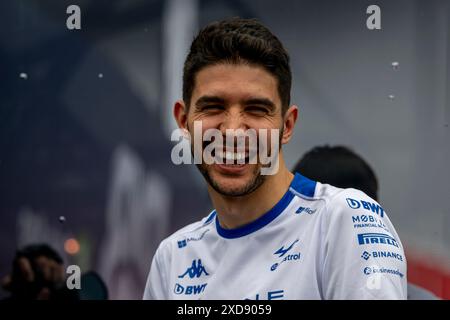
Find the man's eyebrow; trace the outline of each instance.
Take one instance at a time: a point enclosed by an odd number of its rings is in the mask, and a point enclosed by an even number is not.
[[[210,96],[206,95],[201,97],[195,102],[196,107],[201,107],[210,104],[219,104],[223,105],[227,102],[222,98],[218,96]],[[272,111],[276,109],[274,102],[267,98],[250,98],[243,101],[244,105],[260,105],[264,106],[268,108]]]
[[[205,105],[213,103],[220,104],[224,104],[225,102],[225,100],[217,96],[201,96],[195,103],[195,105],[200,107]]]
[[[262,105],[267,107],[272,110],[275,110],[276,108],[275,104],[269,99],[265,98],[253,98],[245,100],[245,105]]]

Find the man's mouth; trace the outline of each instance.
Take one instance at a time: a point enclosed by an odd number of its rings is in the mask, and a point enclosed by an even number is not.
[[[212,157],[214,164],[222,165],[237,166],[242,166],[248,164],[256,164],[258,159],[258,149],[250,146],[238,146],[224,146],[213,148],[210,152],[210,156]],[[203,145],[203,152],[207,146],[213,142],[205,142]]]
[[[214,156],[217,163],[230,164],[244,164],[248,163],[248,152],[244,151],[245,152],[237,152],[218,150],[216,154]]]

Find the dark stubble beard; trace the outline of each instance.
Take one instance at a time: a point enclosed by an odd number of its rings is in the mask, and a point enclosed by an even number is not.
[[[195,164],[207,182],[215,191],[224,196],[233,197],[241,197],[250,194],[260,187],[265,181],[267,176],[261,174],[261,170],[260,166],[256,165],[254,167],[252,178],[245,186],[238,188],[231,188],[226,189],[222,187],[215,181],[212,178],[205,163]],[[283,134],[283,128],[281,128],[279,138],[279,148],[278,152],[282,151],[281,150],[281,142]],[[193,146],[191,144],[191,149],[192,155],[194,154],[193,150]]]
[[[244,186],[237,188],[228,188],[226,189],[222,187],[213,179],[212,179],[210,174],[205,164],[196,164],[199,170],[205,179],[212,188],[217,192],[222,195],[232,197],[239,197],[247,195],[251,193],[261,186],[266,179],[266,175],[261,175],[259,167],[255,165],[252,176],[252,179]]]

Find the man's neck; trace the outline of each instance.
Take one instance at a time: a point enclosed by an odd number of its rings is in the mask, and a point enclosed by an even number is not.
[[[216,211],[221,227],[228,229],[233,229],[247,224],[259,218],[275,206],[277,202],[281,199],[288,189],[292,181],[294,176],[284,165],[284,161],[280,161],[280,167],[277,174],[268,176],[261,186],[250,194],[240,197],[232,197],[224,196],[218,193],[210,187],[208,187],[211,198]]]

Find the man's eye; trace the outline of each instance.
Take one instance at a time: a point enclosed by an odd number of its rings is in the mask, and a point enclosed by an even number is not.
[[[246,108],[246,111],[251,113],[260,114],[265,114],[267,113],[267,109],[263,107],[257,106],[250,106]]]
[[[202,111],[219,111],[224,109],[224,107],[220,105],[207,105],[209,106],[204,106],[202,109]]]

